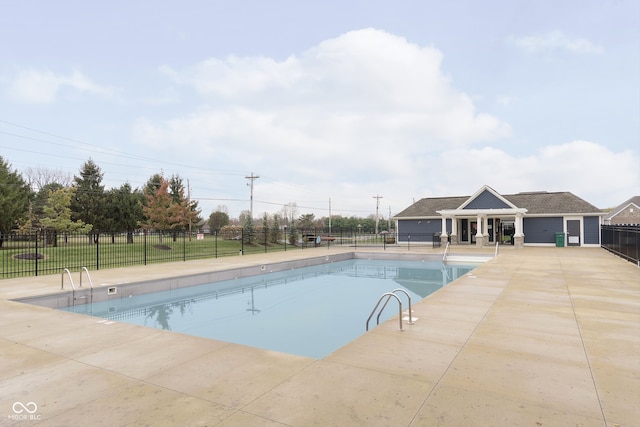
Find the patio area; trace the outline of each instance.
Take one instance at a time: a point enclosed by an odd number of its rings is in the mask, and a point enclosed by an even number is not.
[[[419,319],[400,333],[393,318],[325,358],[317,360],[116,322],[10,301],[17,298],[60,292],[60,275],[0,280],[0,424],[14,426],[112,426],[116,425],[251,426],[635,426],[640,418],[640,269],[600,248],[528,247],[508,250],[413,306],[413,316]],[[349,249],[335,247],[90,272],[96,287],[253,265],[257,266],[295,258],[326,256]],[[440,254],[443,249],[411,247],[411,253]],[[477,253],[483,249],[456,247],[455,252]]]

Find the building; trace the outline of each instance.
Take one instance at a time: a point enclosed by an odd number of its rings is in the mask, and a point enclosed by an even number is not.
[[[604,225],[636,225],[640,224],[640,196],[635,196],[608,212],[604,218]]]
[[[569,192],[529,192],[507,195],[501,195],[486,184],[471,196],[426,198],[418,201],[395,216],[398,242],[428,242],[439,238],[442,243],[463,244],[482,246],[497,243],[510,244],[520,247],[524,245],[600,246],[600,227],[604,213],[593,205]]]

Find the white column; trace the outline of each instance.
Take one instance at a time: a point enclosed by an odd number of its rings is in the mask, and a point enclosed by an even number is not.
[[[478,214],[477,219],[477,225],[476,242],[476,246],[481,247],[484,245],[484,241],[483,228],[484,217]]]
[[[446,222],[447,218],[444,216],[442,216],[441,221],[441,237],[447,237]]]
[[[523,218],[522,214],[518,213],[515,217],[515,230],[514,237],[522,237],[523,235]]]
[[[517,248],[522,248],[524,245],[523,222],[523,213],[517,213],[515,219],[514,245]]]

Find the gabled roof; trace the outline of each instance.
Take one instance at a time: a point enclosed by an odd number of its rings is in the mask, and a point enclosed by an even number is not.
[[[420,200],[399,213],[394,218],[410,218],[441,217],[438,211],[459,209],[470,205],[475,198],[488,190],[502,200],[519,209],[526,209],[526,215],[551,214],[598,214],[603,212],[593,205],[569,192],[526,192],[509,195],[500,195],[485,185],[473,196],[426,198]]]
[[[613,209],[607,214],[606,219],[610,220],[625,210],[633,205],[640,210],[640,196],[634,196]]]
[[[460,197],[451,197],[425,198],[421,199],[398,214],[394,217],[410,218],[408,217],[439,217],[440,215],[436,211],[444,209],[456,209],[470,197],[466,196],[462,196]]]
[[[488,204],[493,205],[497,204],[500,206],[493,206],[496,208],[518,208],[496,191],[487,185],[482,186],[476,193],[467,199],[458,209],[463,209],[485,205],[486,209]]]
[[[572,213],[601,213],[601,210],[570,192],[536,192],[512,194],[503,196],[517,206],[528,210],[527,214]]]

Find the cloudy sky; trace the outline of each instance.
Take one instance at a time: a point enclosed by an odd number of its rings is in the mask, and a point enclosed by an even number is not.
[[[96,1],[0,0],[0,155],[17,170],[50,169],[75,175],[90,157],[101,167],[107,189],[126,183],[139,188],[155,173],[181,176],[202,208],[204,217],[223,204],[233,217],[250,207],[249,175],[254,174],[254,217],[277,211],[286,203],[296,203],[300,214],[305,213],[366,216],[375,213],[377,200],[382,215],[395,214],[422,197],[471,195],[485,184],[504,194],[526,191],[570,191],[600,208],[615,206],[640,192],[640,7],[637,0],[446,1],[412,0],[270,0]]]

